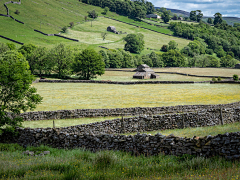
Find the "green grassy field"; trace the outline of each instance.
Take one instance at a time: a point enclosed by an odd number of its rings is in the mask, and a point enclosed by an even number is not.
[[[187,76],[180,75],[174,74],[168,74],[160,73],[157,75],[161,76],[157,79],[136,79],[132,78],[135,73],[136,72],[131,72],[113,71],[106,71],[104,72],[106,73],[101,76],[99,76],[93,80],[103,80],[120,81],[197,81],[209,81],[212,79],[210,78],[202,78]]]
[[[133,33],[142,33],[144,36],[145,46],[145,50],[148,48],[153,49],[160,50],[162,46],[172,40],[176,41],[178,45],[178,48],[182,49],[183,47],[187,45],[190,41],[184,39],[178,38],[172,36],[168,36],[147,30],[139,28],[123,23],[109,19],[101,17],[100,17],[93,21],[92,23],[92,27],[90,21],[82,24],[78,24],[66,34],[63,34],[66,36],[71,38],[78,39],[81,43],[85,43],[91,45],[99,45],[112,49],[120,48],[123,49],[125,44],[126,43],[122,40],[126,35],[127,34],[122,34],[120,35],[109,32],[105,40],[102,39],[101,34],[102,32],[106,32],[107,27],[110,25],[116,27],[117,31],[127,32],[128,34]],[[150,49],[149,52],[151,52]]]
[[[76,83],[38,83],[32,85],[36,87],[38,92],[43,98],[42,104],[38,105],[35,111],[43,111],[69,109],[88,109],[111,108],[143,107],[169,106],[180,105],[207,104],[215,104],[236,102],[240,100],[239,85],[221,84],[169,84],[135,85],[123,85]]]
[[[36,147],[27,147],[28,150],[38,153],[45,151],[50,151],[50,155],[40,156],[28,156],[23,154],[24,149],[18,145],[14,144],[0,144],[0,179],[44,179],[51,180],[58,179],[62,180],[71,179],[102,179],[106,180],[125,179],[134,179],[138,180],[153,179],[198,179],[202,180],[209,179],[222,179],[226,180],[239,179],[240,169],[240,165],[239,161],[228,161],[220,157],[214,157],[208,158],[188,156],[182,156],[178,157],[161,155],[149,157],[139,156],[132,156],[130,153],[109,151],[102,151],[94,153],[77,149],[72,150],[56,149],[44,146]]]
[[[102,50],[97,46],[101,45],[113,49],[119,48],[123,49],[125,44],[122,39],[126,35],[117,35],[109,32],[105,41],[102,40],[101,33],[106,31],[107,27],[110,25],[116,27],[118,31],[121,31],[129,33],[143,33],[145,37],[145,50],[140,54],[147,54],[152,51],[146,48],[159,50],[163,44],[167,44],[169,41],[174,40],[178,43],[180,49],[187,45],[190,41],[182,39],[161,34],[139,28],[102,17],[97,18],[93,23],[93,27],[91,27],[91,21],[85,22],[84,17],[88,15],[87,11],[96,10],[99,16],[101,16],[102,8],[85,4],[74,0],[42,1],[38,0],[34,1],[28,0],[24,0],[21,5],[15,4],[8,4],[10,15],[25,23],[24,25],[16,22],[10,18],[4,17],[0,17],[0,22],[2,26],[0,27],[1,35],[5,36],[24,43],[32,43],[40,46],[51,47],[62,42],[67,45],[69,45],[73,48],[78,49],[93,48],[96,50]],[[126,22],[143,27],[153,29],[166,34],[172,34],[171,30],[164,28],[160,28],[146,24],[145,22],[139,22],[117,14],[112,12],[108,12],[108,16]],[[62,33],[62,35],[79,40],[79,42],[70,41],[62,38],[49,36],[45,36],[39,33],[32,31],[35,29],[40,30],[48,34],[59,33],[64,26],[69,26],[69,22],[74,22],[75,26],[73,29],[69,29],[68,33]],[[6,14],[6,11],[2,4],[0,9],[0,13]],[[19,15],[13,14],[17,10],[21,11]],[[1,38],[0,42],[9,42],[9,41]]]
[[[176,136],[183,137],[187,137],[192,138],[193,136],[202,137],[210,135],[215,136],[219,134],[223,134],[227,132],[229,133],[232,132],[238,132],[240,129],[240,123],[238,122],[235,123],[222,125],[215,126],[201,127],[193,128],[177,129],[173,129],[158,131],[147,131],[145,132],[144,133],[154,135],[158,133],[160,133],[167,136],[168,135],[173,134]],[[129,133],[125,135],[133,135],[138,133]],[[41,125],[39,122],[39,127],[41,127]]]

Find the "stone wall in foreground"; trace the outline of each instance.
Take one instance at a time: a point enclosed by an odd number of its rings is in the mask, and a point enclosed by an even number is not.
[[[133,116],[146,115],[167,114],[180,113],[195,112],[204,110],[209,109],[214,109],[219,110],[220,108],[225,109],[232,108],[236,108],[240,107],[240,102],[236,102],[236,103],[225,104],[211,105],[184,105],[160,107],[142,107],[126,108],[104,109],[83,109],[67,110],[49,111],[27,112],[21,114],[20,116],[23,117],[24,121],[31,121],[55,119],[71,119],[75,118],[92,117],[98,117],[119,116]]]
[[[67,127],[63,128],[38,128],[34,129],[28,128],[17,128],[18,135],[14,136],[6,134],[0,135],[0,142],[13,142],[25,146],[27,145],[38,146],[42,144],[57,148],[84,148],[94,152],[100,150],[121,150],[138,154],[156,155],[160,153],[175,155],[189,154],[207,157],[209,156],[220,155],[227,157],[229,159],[233,159],[240,158],[240,132],[232,133],[228,133],[221,135],[214,136],[186,138],[176,137],[173,135],[165,136],[158,133],[155,136],[144,134],[131,135],[127,136],[120,133],[127,133],[158,130],[173,129],[179,129],[189,127],[201,127],[232,123],[240,121],[240,108],[236,109],[231,108],[227,109],[208,109],[203,111],[180,114],[172,114],[149,116],[141,116],[111,120],[100,122]]]
[[[36,146],[42,144],[46,144],[56,148],[82,148],[90,150],[94,152],[101,150],[120,150],[133,153],[132,154],[158,155],[156,154],[162,153],[166,155],[178,155],[176,156],[187,154],[200,156],[207,157],[214,156],[218,155],[226,157],[228,159],[240,159],[240,132],[220,134],[216,136],[212,136],[187,138],[177,137],[173,135],[165,136],[159,133],[155,135],[140,134],[127,136],[123,135],[102,134],[96,135],[84,134],[80,135],[71,133],[67,134],[50,129],[41,130],[39,129],[35,130],[29,129],[18,129],[19,136],[10,142],[16,142],[21,145],[31,145]]]

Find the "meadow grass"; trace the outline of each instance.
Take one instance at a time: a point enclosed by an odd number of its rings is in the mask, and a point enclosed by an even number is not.
[[[133,78],[133,76],[135,73],[136,72],[131,72],[113,71],[105,71],[105,73],[101,76],[96,76],[98,77],[93,80],[103,80],[120,81],[197,81],[209,81],[212,79],[210,78],[202,78],[187,76],[180,75],[174,74],[166,74],[162,73],[157,75],[161,76],[157,79],[137,79]]]
[[[96,122],[102,122],[100,121],[110,120],[114,119],[121,118],[120,116],[118,117],[104,117],[86,118],[68,119],[58,119],[54,120],[55,126],[56,128],[63,127],[73,126],[83,124],[88,124]],[[53,127],[53,120],[42,120],[38,121],[25,121],[22,123],[23,127],[38,128],[42,128]]]
[[[224,68],[184,68],[175,67],[171,68],[154,68],[152,69],[156,72],[173,72],[189,74],[193,75],[210,76],[216,76],[216,77],[220,76],[227,77],[231,77],[235,74],[238,74],[236,75],[240,76],[240,69]],[[129,68],[127,69],[118,69],[121,70],[134,70],[137,68]],[[161,77],[161,74],[160,75]]]
[[[24,149],[18,145],[12,144],[0,144],[0,179],[81,179],[104,179],[108,180],[117,179],[203,179],[239,179],[240,169],[240,165],[239,161],[228,161],[223,158],[219,157],[203,158],[205,157],[196,157],[188,155],[176,157],[177,156],[166,156],[160,154],[156,156],[147,157],[143,156],[133,156],[128,153],[119,151],[101,151],[96,153],[92,153],[88,151],[84,151],[80,149],[67,150],[63,149],[56,149],[45,146],[35,147],[27,147],[26,150],[34,151],[35,152],[50,151],[50,155],[40,156],[28,156],[23,154]]]
[[[236,102],[240,100],[239,85],[237,84],[180,84],[159,84],[137,85],[125,85],[103,84],[75,83],[36,83],[32,85],[37,88],[37,92],[44,98],[42,104],[38,105],[35,111],[45,111],[69,109],[88,109],[111,108],[143,107],[153,107],[166,106],[183,105],[206,104],[222,104]]]
[[[202,137],[210,135],[215,136],[219,134],[223,134],[229,132],[227,133],[234,132],[239,132],[240,130],[240,123],[238,122],[234,122],[236,123],[221,125],[213,126],[201,127],[191,128],[177,129],[159,130],[155,131],[151,131],[141,132],[142,133],[154,135],[158,133],[160,133],[167,136],[167,135],[174,134],[175,136],[182,137],[187,137],[192,138],[193,136]],[[138,133],[128,133],[124,135],[133,135]]]

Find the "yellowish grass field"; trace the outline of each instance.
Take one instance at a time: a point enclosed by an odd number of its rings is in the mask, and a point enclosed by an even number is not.
[[[121,117],[98,117],[96,118],[87,118],[69,119],[62,119],[54,120],[55,126],[57,128],[62,127],[73,126],[82,124],[86,124],[103,121],[105,120],[109,120],[119,118]],[[42,128],[53,127],[53,120],[42,120],[40,121],[24,121],[22,125],[24,126],[22,127],[38,128]]]
[[[148,80],[155,81],[209,81],[212,79],[210,78],[200,78],[188,76],[179,75],[175,74],[163,74],[165,73],[157,74],[161,77],[157,79],[143,79],[145,80],[136,79],[132,78],[135,73],[136,72],[131,72],[113,71],[105,71],[105,74],[101,76],[99,76],[94,80],[103,80],[120,81],[150,81]]]
[[[139,107],[173,106],[174,105],[201,104],[211,104],[228,103],[240,101],[240,95],[239,91],[240,85],[226,84],[169,84],[135,85],[122,85],[100,84],[70,83],[38,83],[32,85],[37,88],[39,94],[44,98],[42,104],[38,105],[35,111],[42,111],[70,109],[83,109],[116,108]]]

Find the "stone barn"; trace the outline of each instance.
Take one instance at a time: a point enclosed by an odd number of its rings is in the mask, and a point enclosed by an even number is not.
[[[161,17],[159,15],[155,14],[150,14],[146,15],[146,18],[150,18],[161,19]]]
[[[240,63],[238,64],[236,64],[235,67],[236,69],[240,69]]]
[[[158,76],[148,65],[144,64],[140,65],[139,65],[136,70],[137,71],[133,76],[133,78],[142,79],[154,79],[159,78],[159,74]]]
[[[108,26],[107,29],[107,31],[112,32],[116,34],[118,34],[118,32],[114,26]]]

